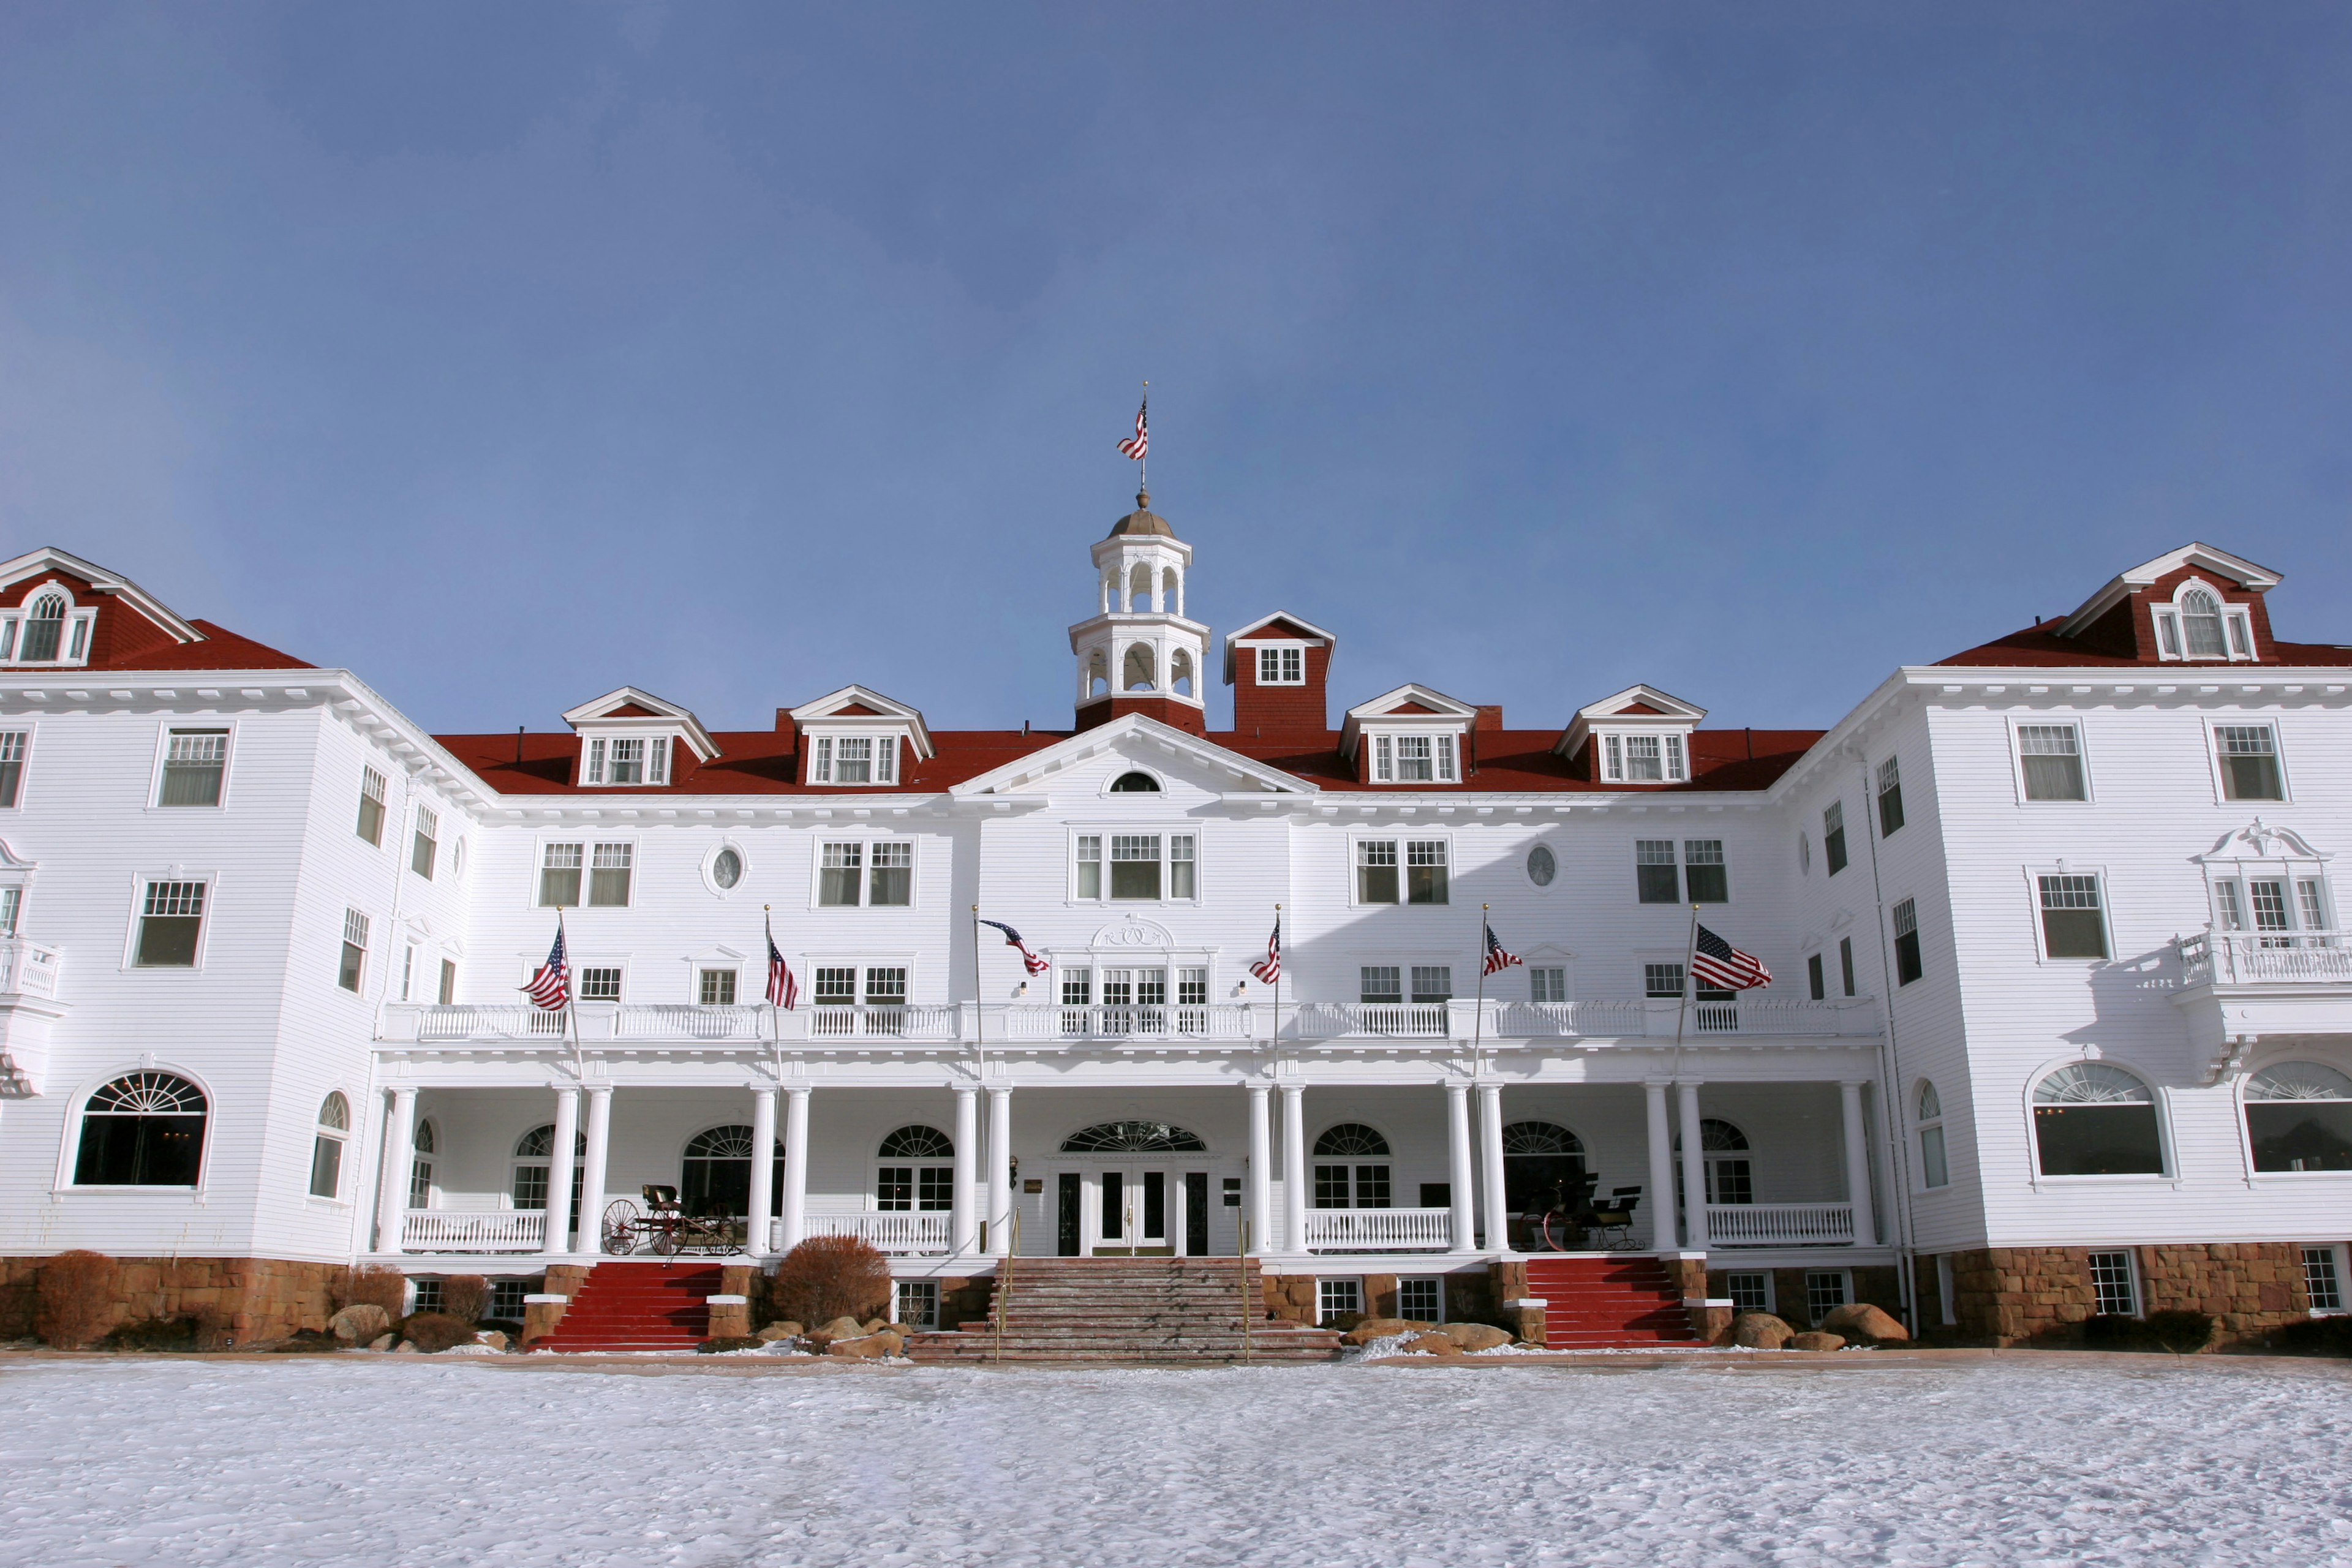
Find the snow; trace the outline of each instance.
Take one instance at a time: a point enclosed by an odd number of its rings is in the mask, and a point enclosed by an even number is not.
[[[2352,1563],[2352,1379],[2339,1363],[2053,1356],[1932,1361],[1879,1355],[1776,1365],[1760,1355],[1654,1364],[1346,1365],[1202,1370],[899,1368],[743,1360],[699,1366],[414,1357],[0,1359],[0,1564],[585,1566],[763,1565],[1365,1565],[2126,1564]]]

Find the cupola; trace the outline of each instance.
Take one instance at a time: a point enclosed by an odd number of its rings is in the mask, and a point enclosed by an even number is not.
[[[1076,728],[1088,729],[1127,713],[1139,712],[1196,733],[1205,732],[1204,676],[1209,628],[1185,617],[1185,582],[1193,553],[1161,517],[1150,510],[1149,492],[1137,493],[1137,510],[1118,519],[1091,551],[1097,587],[1097,614],[1069,627],[1076,670]]]
[[[618,789],[667,787],[684,773],[717,758],[720,751],[692,711],[635,688],[624,687],[564,712],[563,718],[580,738],[581,756],[576,777],[581,787]]]

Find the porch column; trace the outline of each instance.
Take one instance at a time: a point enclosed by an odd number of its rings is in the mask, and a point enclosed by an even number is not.
[[[1298,1253],[1306,1250],[1306,1220],[1307,1206],[1303,1110],[1303,1084],[1286,1083],[1280,1086],[1283,1102],[1283,1163],[1285,1191],[1284,1249]]]
[[[988,1253],[998,1258],[1010,1255],[1012,1207],[1011,1086],[989,1088]]]
[[[1877,1238],[1871,1185],[1871,1165],[1862,1098],[1865,1082],[1846,1080],[1840,1082],[1846,1179],[1853,1216],[1855,1246],[1874,1246]]]
[[[1486,1248],[1493,1251],[1507,1252],[1510,1248],[1502,1152],[1501,1083],[1483,1082],[1477,1085],[1480,1112],[1479,1135],[1483,1180],[1479,1202],[1486,1225]]]
[[[1454,1079],[1445,1082],[1451,1204],[1451,1247],[1457,1253],[1475,1250],[1475,1209],[1472,1186],[1473,1173],[1468,1106],[1469,1086],[1466,1080]]]
[[[579,1089],[566,1085],[558,1089],[548,1176],[544,1254],[552,1257],[566,1255],[571,1249],[570,1216],[576,1144],[579,1134]]]
[[[1670,1079],[1646,1079],[1645,1084],[1649,1174],[1653,1249],[1662,1252],[1676,1249],[1673,1150],[1667,1094]]]
[[[1260,1083],[1246,1084],[1249,1110],[1248,1197],[1249,1250],[1255,1255],[1271,1248],[1271,1143],[1269,1086]]]
[[[751,1166],[744,1251],[748,1256],[760,1257],[770,1253],[772,1217],[777,1099],[776,1088],[761,1085],[753,1089]]]
[[[1705,1154],[1701,1134],[1697,1080],[1676,1079],[1682,1146],[1681,1164],[1684,1181],[1685,1250],[1703,1253],[1708,1247]]]
[[[378,1229],[377,1250],[389,1253],[402,1251],[414,1152],[416,1091],[415,1088],[397,1088],[392,1090],[390,1115],[383,1151],[378,1197]]]
[[[954,1089],[955,1103],[952,1247],[955,1255],[970,1255],[976,1247],[979,1226],[978,1143],[977,1090],[973,1086],[959,1086]]]
[[[808,1162],[808,1120],[810,1087],[793,1086],[786,1089],[785,1173],[781,1215],[782,1222],[782,1250],[788,1252],[804,1239]]]
[[[605,1199],[613,1088],[608,1085],[588,1087],[586,1129],[582,1185],[581,1250],[591,1252],[602,1252],[601,1219]]]

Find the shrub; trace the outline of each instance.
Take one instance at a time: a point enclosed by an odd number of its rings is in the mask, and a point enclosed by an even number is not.
[[[2177,1354],[2193,1354],[2205,1349],[2213,1341],[2216,1321],[2212,1315],[2194,1310],[2176,1309],[2149,1312],[2145,1321],[2146,1338],[2156,1345]]]
[[[421,1352],[436,1352],[473,1341],[476,1332],[472,1324],[444,1312],[423,1312],[413,1315],[402,1326],[400,1332]]]
[[[441,1311],[468,1323],[478,1321],[488,1310],[489,1289],[486,1278],[477,1275],[452,1275],[442,1281]]]
[[[815,1326],[846,1316],[864,1321],[891,1315],[892,1281],[887,1261],[878,1250],[856,1237],[827,1236],[804,1239],[780,1261],[769,1294],[774,1315]]]
[[[2147,1342],[2145,1324],[2139,1319],[2121,1314],[2099,1314],[2084,1320],[2082,1324],[2082,1342],[2085,1348],[2116,1351],[2143,1349]]]
[[[196,1324],[193,1317],[149,1319],[118,1325],[100,1341],[100,1348],[121,1352],[187,1352],[196,1349]]]
[[[76,1249],[58,1254],[41,1267],[37,1289],[36,1332],[44,1342],[55,1348],[76,1349],[89,1345],[110,1329],[113,1320],[116,1267],[112,1259],[98,1252]]]
[[[2352,1355],[2352,1316],[2332,1316],[2286,1324],[2272,1331],[2267,1342],[2269,1348],[2289,1353],[2321,1355]]]
[[[718,1353],[727,1352],[761,1349],[764,1342],[751,1336],[723,1336],[706,1339],[697,1345],[698,1353]]]
[[[372,1265],[343,1268],[331,1293],[336,1311],[353,1304],[371,1303],[381,1307],[391,1320],[400,1320],[406,1309],[407,1279],[398,1270],[388,1267]]]

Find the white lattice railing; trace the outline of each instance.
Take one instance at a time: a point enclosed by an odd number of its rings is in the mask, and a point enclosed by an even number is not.
[[[1352,1252],[1402,1250],[1444,1250],[1451,1246],[1452,1210],[1444,1208],[1308,1210],[1305,1217],[1304,1237],[1306,1250]]]
[[[1706,1210],[1709,1245],[1727,1247],[1853,1245],[1855,1240],[1853,1210],[1850,1203],[1823,1204],[1708,1205]]]
[[[945,1255],[951,1247],[951,1214],[946,1212],[905,1212],[838,1215],[809,1214],[804,1220],[806,1236],[846,1235],[857,1237],[885,1254],[894,1256]],[[780,1249],[782,1243],[781,1221],[772,1226],[771,1250]]]
[[[546,1233],[546,1210],[490,1210],[487,1211],[410,1210],[405,1213],[402,1232],[401,1251],[411,1252],[472,1253],[530,1252],[543,1249]]]
[[[2352,947],[2346,944],[2346,934],[2330,929],[2287,932],[2208,931],[2176,939],[2187,984],[2335,983],[2352,981]]]

